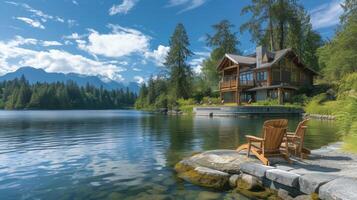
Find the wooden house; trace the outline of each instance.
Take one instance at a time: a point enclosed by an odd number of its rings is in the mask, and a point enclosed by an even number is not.
[[[295,91],[304,86],[309,86],[313,85],[313,79],[317,74],[314,70],[304,65],[295,53],[290,49],[285,49],[273,52],[269,52],[264,47],[258,46],[254,54],[245,56],[230,54],[226,54],[217,67],[221,77],[219,85],[220,94],[225,103],[232,102],[239,104],[242,102],[251,102],[269,99],[278,99],[280,104],[285,101],[290,101]]]

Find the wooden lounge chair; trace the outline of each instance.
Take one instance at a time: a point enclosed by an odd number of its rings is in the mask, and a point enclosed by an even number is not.
[[[287,119],[282,119],[278,120],[269,120],[264,123],[263,127],[263,131],[262,138],[249,135],[246,136],[248,143],[242,145],[237,148],[238,153],[243,150],[247,150],[247,157],[252,153],[265,165],[271,165],[267,157],[272,157],[281,156],[286,159],[290,164],[291,162],[289,158],[289,153],[287,148],[280,148],[283,141],[286,136],[287,126]],[[287,143],[287,140],[284,141]]]
[[[304,147],[304,138],[307,127],[307,123],[309,120],[310,119],[305,119],[299,123],[295,131],[296,132],[287,132],[287,136],[284,140],[284,141],[287,140],[288,148],[289,151],[293,152],[295,156],[299,156],[302,160],[307,155],[311,153],[310,150]],[[282,143],[282,148],[286,148],[286,143]]]

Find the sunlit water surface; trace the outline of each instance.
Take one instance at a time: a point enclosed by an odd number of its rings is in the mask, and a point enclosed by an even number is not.
[[[233,149],[245,141],[244,134],[259,135],[263,121],[271,117],[258,116],[254,117],[218,118],[179,116],[165,116],[130,110],[108,110],[106,111],[0,111],[0,199],[110,199],[160,199],[164,198],[181,199],[194,199],[207,197],[220,198],[226,198],[231,195],[229,191],[223,192],[213,191],[192,185],[177,178],[173,170],[174,164],[184,157],[196,152],[213,149]],[[314,149],[339,139],[332,122],[310,121],[305,143],[307,147]],[[279,116],[289,119],[289,128],[294,129],[300,119],[299,117]]]

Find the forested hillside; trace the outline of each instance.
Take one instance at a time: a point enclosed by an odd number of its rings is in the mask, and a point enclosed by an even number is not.
[[[97,88],[88,84],[84,87],[79,87],[76,83],[69,81],[65,83],[61,82],[53,83],[37,83],[32,85],[23,77],[9,81],[0,82],[0,108],[5,109],[111,109],[129,107],[133,106],[137,95],[127,90],[106,90],[102,88]]]

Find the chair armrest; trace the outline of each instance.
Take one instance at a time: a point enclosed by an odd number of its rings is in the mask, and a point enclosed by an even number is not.
[[[295,132],[288,132],[285,134],[290,135],[295,135]]]
[[[292,135],[288,135],[285,137],[296,139],[301,139],[301,137],[300,136]]]
[[[263,140],[265,139],[261,138],[255,136],[249,135],[244,136],[249,140],[252,141],[258,141],[260,142],[265,141]]]

